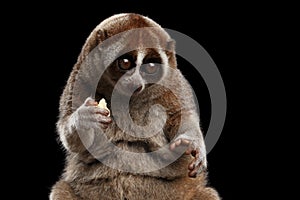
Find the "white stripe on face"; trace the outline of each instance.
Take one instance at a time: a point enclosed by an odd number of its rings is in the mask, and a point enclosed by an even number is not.
[[[168,57],[167,56],[164,50],[164,49],[159,48],[158,51],[158,52],[160,56],[162,61],[163,73],[163,74],[160,80],[163,80],[166,75],[168,72],[170,66],[169,65]]]
[[[146,55],[146,54],[145,50],[139,49],[137,55],[136,64],[136,68],[134,74],[136,74],[140,79],[141,85],[142,83],[142,87],[141,91],[143,91],[145,87],[145,80],[141,77],[140,72],[140,68],[143,63],[143,60]]]
[[[137,68],[140,70],[140,66],[143,64],[143,60],[146,55],[146,54],[145,50],[141,49],[138,49],[136,63]]]

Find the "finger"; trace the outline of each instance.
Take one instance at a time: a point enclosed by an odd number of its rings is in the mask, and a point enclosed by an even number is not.
[[[177,140],[173,142],[170,146],[170,150],[173,150],[177,147],[181,145],[187,146],[190,145],[190,141],[185,139],[177,139]],[[188,149],[185,153],[188,154],[192,153],[190,152],[192,151]]]
[[[170,144],[170,150],[174,150],[176,147],[176,146],[175,142],[174,142]]]
[[[193,154],[191,153],[195,150],[191,147],[189,147],[185,152],[186,156],[187,155]]]
[[[99,115],[98,120],[97,121],[104,124],[110,124],[112,121],[113,120],[109,117],[103,116],[104,115]]]
[[[192,153],[191,154],[195,157],[191,163],[189,164],[188,169],[191,170],[195,169],[196,164],[198,166],[201,162],[200,158],[199,160],[199,155],[200,155],[198,150],[192,150]]]
[[[170,150],[173,150],[177,147],[181,145],[181,139],[179,139],[175,141],[170,145]]]
[[[85,105],[88,106],[97,106],[98,104],[94,99],[90,98],[88,98],[87,100],[86,98]]]
[[[188,173],[189,177],[195,178],[197,174],[197,171],[193,170]]]
[[[176,146],[179,146],[180,145],[182,140],[181,139],[177,139],[179,140],[175,141]]]
[[[189,170],[193,170],[195,167],[195,163],[193,162],[189,164],[188,168]]]
[[[189,177],[195,178],[197,173],[193,172],[195,171],[190,171],[188,174]]]
[[[109,115],[109,111],[103,108],[97,107],[99,108],[97,108],[95,113],[98,114],[105,115],[103,116],[108,116]]]
[[[189,172],[189,176],[192,177],[194,177],[198,174],[202,172],[202,167],[201,163],[197,165],[194,169]]]
[[[105,124],[101,123],[100,126],[102,129],[107,129],[108,128],[108,124]]]
[[[189,145],[190,143],[190,141],[185,139],[181,139],[182,144],[185,145]]]

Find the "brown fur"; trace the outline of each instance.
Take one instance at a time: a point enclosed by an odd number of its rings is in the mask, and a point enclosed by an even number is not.
[[[95,28],[87,40],[68,80],[67,84],[61,97],[60,106],[60,114],[58,123],[57,123],[59,134],[66,134],[66,141],[68,145],[65,171],[60,179],[53,187],[50,195],[51,199],[63,199],[67,200],[84,199],[160,199],[185,199],[216,200],[220,199],[216,191],[211,188],[206,186],[207,175],[205,171],[200,174],[195,178],[188,177],[188,165],[193,160],[193,156],[189,155],[183,155],[173,163],[166,167],[152,172],[138,173],[131,173],[113,169],[101,163],[92,155],[88,151],[79,138],[77,130],[73,130],[69,132],[67,125],[69,118],[88,96],[81,96],[78,104],[73,103],[78,100],[73,99],[74,83],[77,80],[88,76],[81,71],[82,65],[92,50],[104,40],[125,30],[146,27],[158,27],[158,24],[140,15],[134,14],[128,14],[126,20],[121,16],[117,17],[113,20],[108,21]],[[137,138],[133,136],[124,134],[113,121],[105,132],[106,136],[114,142],[116,146],[128,151],[144,153],[159,149],[162,145],[167,144],[172,140],[177,137],[177,132],[183,132],[194,131],[189,127],[199,126],[196,119],[195,106],[190,86],[179,71],[169,72],[163,81],[173,91],[160,87],[159,85],[147,88],[137,97],[133,97],[130,102],[130,114],[135,123],[143,125],[148,123],[147,118],[149,108],[154,104],[161,104],[166,110],[167,116],[167,120],[162,133],[146,139]],[[96,100],[103,97],[109,102],[111,97],[112,86],[108,84],[108,79],[112,77],[107,71],[101,79],[97,88]],[[174,48],[170,42],[168,35],[163,32],[157,34],[160,42],[171,46],[167,53],[170,67],[177,69]],[[105,149],[98,155],[104,157],[111,152],[110,146]],[[83,84],[78,87],[83,90],[90,85]],[[113,113],[114,117],[118,117],[122,119],[122,114],[117,113]],[[133,165],[137,162],[134,160],[126,160]],[[184,121],[184,127],[179,127],[180,122]],[[117,160],[125,161],[122,156]],[[176,98],[173,93],[180,94]],[[97,146],[102,141],[98,141]],[[149,166],[143,166],[145,169]]]

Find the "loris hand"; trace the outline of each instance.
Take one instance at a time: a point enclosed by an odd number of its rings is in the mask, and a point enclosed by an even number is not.
[[[184,137],[185,136],[181,136],[176,139],[170,145],[170,150],[175,150],[177,146],[178,147],[182,145],[187,147],[186,151],[185,152],[186,155],[192,155],[194,158],[192,162],[188,165],[188,169],[191,171],[187,174],[191,177],[195,177],[207,168],[207,164],[205,152],[205,148],[204,150],[203,148],[201,152],[201,145],[199,144],[195,141]]]
[[[108,126],[112,121],[112,119],[108,116],[110,112],[105,109],[99,107],[97,102],[91,98],[90,97],[85,100],[85,101],[73,114],[72,118],[73,118],[75,126],[77,130],[88,130],[92,128],[96,129],[100,127],[104,129],[106,129]]]

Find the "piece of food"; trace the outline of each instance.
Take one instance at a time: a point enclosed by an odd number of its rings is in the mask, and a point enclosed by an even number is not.
[[[107,107],[107,103],[105,99],[103,98],[99,101],[98,105],[99,107],[105,109],[109,112],[108,116],[110,116],[110,111]]]

